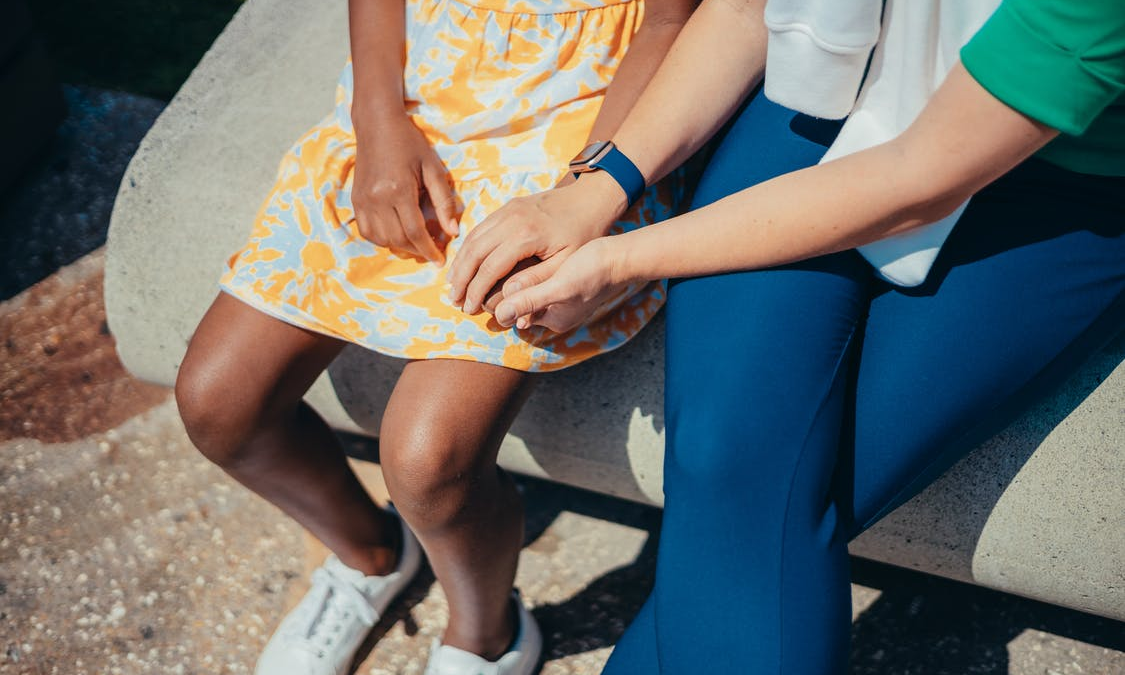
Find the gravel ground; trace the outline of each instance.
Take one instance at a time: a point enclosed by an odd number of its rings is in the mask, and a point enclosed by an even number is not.
[[[0,332],[4,345],[0,384],[0,512],[0,674],[118,675],[246,673],[279,617],[302,594],[308,572],[324,551],[294,524],[203,460],[188,443],[167,392],[134,381],[117,364],[100,301],[101,256],[98,252],[0,306]],[[1125,625],[1057,607],[858,560],[853,571],[853,673],[903,675],[1108,675],[1125,673]],[[518,580],[548,639],[545,675],[597,673],[650,587],[660,514],[657,510],[539,481],[524,480],[529,525]],[[118,125],[137,124],[139,110],[155,113],[148,100],[72,89],[69,93],[104,102],[61,148],[41,175],[30,180],[0,208],[5,233],[13,222],[26,222],[26,249],[4,242],[5,270],[27,280],[42,277],[64,260],[59,243],[75,227],[76,250],[89,249],[104,237],[104,217],[117,185],[96,157],[119,157],[102,146]],[[375,631],[378,640],[355,670],[362,675],[421,672],[431,639],[439,634],[446,613],[441,589],[425,571]],[[373,494],[382,494],[376,466],[362,465]],[[355,455],[371,454],[368,441],[347,439]]]

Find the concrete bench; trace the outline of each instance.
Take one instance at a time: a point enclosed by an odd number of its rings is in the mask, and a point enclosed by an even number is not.
[[[248,0],[144,139],[121,184],[109,235],[105,290],[110,323],[124,364],[142,379],[171,385],[191,332],[214,295],[223,260],[244,241],[252,218],[272,182],[279,157],[303,131],[331,109],[334,83],[346,55],[346,9],[344,0]],[[1125,620],[1125,340],[1119,340],[1097,356],[1059,392],[960,463],[952,472],[852,544],[854,554]],[[500,462],[512,470],[656,505],[662,504],[661,467],[664,427],[662,404],[662,330],[659,321],[617,353],[544,378],[504,442]],[[402,362],[351,347],[335,362],[309,393],[309,400],[338,429],[373,435]]]

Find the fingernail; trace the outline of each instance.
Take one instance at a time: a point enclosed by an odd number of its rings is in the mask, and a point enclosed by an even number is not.
[[[510,325],[515,318],[514,316],[514,311],[509,308],[499,308],[495,316],[498,322],[505,326]]]
[[[521,317],[517,322],[517,328],[522,330],[528,328],[530,324],[530,320],[525,317]]]

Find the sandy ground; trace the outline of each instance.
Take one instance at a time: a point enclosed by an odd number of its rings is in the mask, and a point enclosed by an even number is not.
[[[118,364],[100,303],[101,253],[97,252],[0,306],[0,334],[4,338],[0,461],[0,674],[94,675],[247,673],[280,615],[303,593],[308,571],[323,558],[323,549],[291,522],[202,459],[187,440],[167,390],[135,381]],[[853,673],[921,674],[1106,675],[1125,673],[1125,628],[1119,623],[964,585],[858,561],[853,576]],[[538,481],[522,482],[529,510],[527,538],[517,581],[543,627],[548,647],[545,675],[597,673],[651,585],[659,511]],[[440,633],[446,612],[441,588],[424,572],[379,626],[356,672],[362,674],[421,673],[431,640]],[[361,470],[374,495],[382,495],[377,466],[362,462]],[[348,438],[357,455],[372,451],[367,440]]]

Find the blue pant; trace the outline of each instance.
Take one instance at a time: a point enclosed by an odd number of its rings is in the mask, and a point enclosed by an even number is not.
[[[1125,328],[1125,179],[1078,175],[1032,159],[976,196],[951,236],[925,286],[902,290],[879,280],[856,252],[848,251],[778,268],[685,280],[672,284],[667,307],[665,509],[654,591],[615,651],[605,672],[612,675],[714,673],[816,675],[846,672],[850,623],[848,541],[924,487],[964,454],[1015,418]],[[812,165],[820,158],[837,128],[788,111],[758,96],[742,111],[717,149],[696,191],[696,208],[774,176]]]

